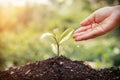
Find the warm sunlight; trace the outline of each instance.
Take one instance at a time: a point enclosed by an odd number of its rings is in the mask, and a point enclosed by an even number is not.
[[[10,5],[15,6],[23,6],[27,3],[32,4],[30,5],[35,4],[43,4],[47,5],[50,4],[49,0],[0,0],[0,5],[6,6]]]

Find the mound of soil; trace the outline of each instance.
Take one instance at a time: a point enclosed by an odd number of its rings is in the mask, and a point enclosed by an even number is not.
[[[70,61],[72,60],[65,58],[67,57],[59,56],[61,57],[56,57],[41,61],[40,61],[33,63],[18,67],[14,67],[10,68],[9,69],[5,71],[1,71],[0,74],[0,80],[120,80],[120,69],[112,69],[114,68],[106,69],[96,70],[91,68],[88,64],[87,66],[83,61]]]

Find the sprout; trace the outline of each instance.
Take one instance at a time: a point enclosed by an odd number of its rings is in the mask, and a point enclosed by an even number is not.
[[[57,38],[55,33],[45,33],[41,36],[41,40],[42,39],[49,37],[53,39],[53,43],[51,43],[51,45],[53,52],[57,54],[57,56],[60,56],[60,45],[70,38],[74,31],[74,29],[70,28],[69,28],[63,32],[60,36],[61,37]]]

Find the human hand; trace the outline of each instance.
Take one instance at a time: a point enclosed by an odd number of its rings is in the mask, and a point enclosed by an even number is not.
[[[117,6],[113,7],[107,7],[99,9],[93,13],[82,22],[81,23],[80,25],[83,27],[77,29],[74,34],[73,37],[76,41],[79,41],[86,40],[100,36],[112,30],[120,25],[120,6]]]

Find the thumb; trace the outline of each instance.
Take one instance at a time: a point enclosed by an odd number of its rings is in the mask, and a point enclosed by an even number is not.
[[[94,13],[89,16],[79,24],[82,26],[86,26],[92,24],[95,20],[95,13]]]

